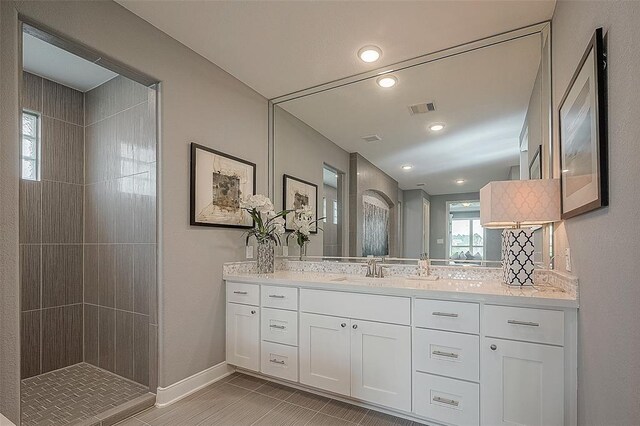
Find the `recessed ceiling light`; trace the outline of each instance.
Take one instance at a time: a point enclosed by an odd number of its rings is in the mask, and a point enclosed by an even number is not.
[[[394,86],[397,82],[397,78],[395,76],[391,75],[384,75],[386,76],[379,77],[376,81],[379,86],[383,88],[390,88]]]
[[[365,46],[358,51],[358,56],[363,62],[370,63],[377,61],[381,55],[381,49],[375,46]]]
[[[465,180],[464,179],[458,179],[455,181],[457,184],[461,184],[465,183]]]
[[[435,123],[431,125],[430,124],[429,129],[432,131],[437,132],[443,130],[445,126],[443,123]]]
[[[410,170],[414,167],[411,165],[403,165],[402,168],[404,170]]]

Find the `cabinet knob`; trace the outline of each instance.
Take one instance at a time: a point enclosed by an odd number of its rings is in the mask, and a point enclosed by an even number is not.
[[[352,328],[355,329],[359,328],[358,327],[357,324],[353,324]]]
[[[257,311],[253,310],[252,309],[251,314],[255,314],[256,312]]]
[[[341,327],[344,328],[346,327],[346,323],[341,323]]]
[[[495,344],[491,344],[493,345],[490,345],[490,349],[494,351],[498,348],[497,347]]]

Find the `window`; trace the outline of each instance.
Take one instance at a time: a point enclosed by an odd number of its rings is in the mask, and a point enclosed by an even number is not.
[[[469,219],[455,219],[451,218],[451,225],[449,258],[455,260],[482,260],[484,257],[484,230],[480,224],[480,220],[471,218]]]
[[[326,197],[323,197],[323,222],[326,223],[327,221],[327,208]]]
[[[40,117],[38,114],[26,111],[23,111],[22,117],[21,148],[20,152],[21,158],[21,175],[22,179],[35,181],[40,180]]]
[[[333,200],[333,224],[336,225],[338,224],[338,209],[337,200]]]

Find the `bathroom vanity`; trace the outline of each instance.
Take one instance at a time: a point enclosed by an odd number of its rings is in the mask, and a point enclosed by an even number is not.
[[[561,276],[536,276],[542,282],[534,288],[509,288],[499,282],[492,268],[477,268],[470,274],[460,268],[439,267],[437,280],[397,275],[385,278],[369,278],[353,273],[359,266],[342,267],[316,262],[290,262],[299,266],[266,275],[255,274],[235,264],[225,267],[227,303],[227,364],[315,391],[338,395],[357,403],[423,421],[452,425],[504,425],[509,424],[576,425],[576,393],[577,297],[577,280]]]

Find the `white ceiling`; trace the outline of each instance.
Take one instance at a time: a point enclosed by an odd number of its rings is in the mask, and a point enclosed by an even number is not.
[[[23,32],[23,66],[24,70],[83,92],[90,90],[117,76],[117,74],[86,60]]]
[[[432,195],[469,192],[477,191],[488,182],[507,179],[510,167],[519,163],[519,139],[541,57],[541,36],[537,34],[396,72],[398,83],[391,89],[382,89],[371,79],[279,104],[286,110],[303,121],[348,152],[358,152],[397,181],[402,189],[415,189],[419,183],[424,183],[423,190]],[[433,100],[437,111],[411,116],[407,106]],[[428,131],[428,125],[437,122],[447,123],[445,129],[437,133]],[[361,137],[373,134],[379,135],[383,141],[370,143],[363,141]],[[402,165],[412,165],[413,169],[409,171],[402,170]],[[275,143],[277,144],[278,123],[275,121]],[[456,179],[465,179],[462,185],[456,183]]]
[[[161,1],[115,0],[125,7],[236,77],[268,99],[432,52],[551,19],[556,0],[503,1],[499,0],[445,1],[375,1]],[[382,57],[376,64],[365,64],[356,57],[357,50],[368,44],[378,45],[383,51]]]

